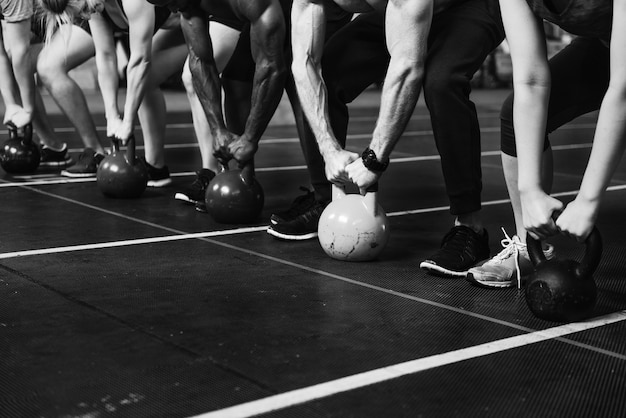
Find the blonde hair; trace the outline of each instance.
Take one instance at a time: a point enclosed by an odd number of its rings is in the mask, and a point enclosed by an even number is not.
[[[95,6],[99,0],[37,0],[37,14],[39,22],[45,34],[45,43],[49,43],[52,37],[58,28],[64,25],[72,25],[77,18],[80,19],[84,15],[85,5],[91,10],[95,10]]]

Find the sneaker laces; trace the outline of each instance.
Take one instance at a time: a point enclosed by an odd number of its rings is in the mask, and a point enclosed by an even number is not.
[[[521,289],[521,272],[519,264],[519,257],[520,251],[526,249],[526,244],[522,243],[519,237],[515,235],[511,238],[506,232],[503,226],[501,229],[505,237],[505,238],[501,240],[501,244],[504,248],[501,252],[494,256],[489,262],[491,264],[500,264],[513,255],[515,258],[515,264],[518,289]]]

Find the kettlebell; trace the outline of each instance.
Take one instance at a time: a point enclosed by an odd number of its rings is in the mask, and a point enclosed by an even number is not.
[[[585,242],[585,253],[580,263],[574,260],[560,260],[556,258],[547,261],[541,247],[541,242],[527,235],[527,246],[530,258],[534,267],[534,271],[527,281],[525,289],[525,297],[528,306],[536,317],[550,321],[559,322],[573,322],[585,319],[591,315],[596,303],[597,293],[596,285],[592,276],[600,261],[602,252],[602,239],[598,230],[595,226]]]
[[[137,198],[144,192],[147,186],[148,176],[147,168],[142,160],[136,157],[135,152],[135,137],[131,136],[128,140],[125,153],[120,151],[120,141],[111,137],[112,147],[112,152],[103,159],[99,165],[97,171],[97,184],[103,194],[109,197],[118,198]]]
[[[220,162],[220,170],[208,185],[205,194],[205,202],[207,211],[216,222],[228,224],[245,224],[254,222],[260,217],[264,204],[264,192],[254,173],[254,166],[252,162],[239,169],[230,169],[227,162]]]
[[[40,163],[40,151],[38,145],[33,142],[32,137],[33,129],[30,123],[23,127],[23,137],[18,136],[18,128],[11,124],[8,125],[9,139],[6,140],[0,153],[0,164],[7,173],[13,173],[17,174],[30,173],[35,172]]]
[[[388,220],[385,212],[378,202],[378,196],[377,187],[368,190],[364,196],[357,194],[347,194],[344,187],[332,184],[332,200],[322,213],[318,225],[318,237],[320,245],[326,254],[332,258],[344,261],[371,261],[378,257],[386,246],[389,236]]]

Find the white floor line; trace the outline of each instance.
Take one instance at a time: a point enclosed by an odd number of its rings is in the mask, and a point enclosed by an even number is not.
[[[258,226],[256,227],[249,227],[226,230],[166,236],[106,242],[93,244],[88,244],[59,247],[20,251],[4,253],[0,253],[0,259],[4,259],[46,254],[63,253],[88,250],[110,248],[157,243],[212,237],[241,234],[253,232],[265,231],[268,226]]]
[[[195,418],[241,418],[250,417],[283,409],[375,384],[431,369],[452,364],[550,340],[599,327],[626,320],[626,311],[621,311],[584,322],[568,324],[530,333],[507,338],[478,345],[401,363],[357,374],[264,398],[196,416]]]
[[[14,176],[15,178],[25,180],[18,182],[10,182],[6,181],[0,183],[0,188],[42,185],[50,185],[76,183],[91,182],[96,182],[95,177],[85,178],[72,178],[62,177],[57,174],[35,174],[31,175],[24,175]],[[404,157],[391,158],[391,163],[405,163],[440,160],[440,155],[424,155],[426,156]],[[304,165],[296,165],[292,166],[284,166],[262,167],[254,169],[258,172],[268,172],[291,171],[304,170],[308,167]],[[591,148],[591,143],[582,144],[553,146],[553,151],[561,151],[566,150]],[[183,177],[196,175],[194,171],[186,172],[171,173],[171,177]],[[495,151],[483,151],[480,156],[500,156],[500,150]]]
[[[37,255],[98,249],[120,247],[134,245],[191,239],[206,238],[218,236],[224,236],[264,231],[268,228],[264,225],[254,227],[240,228],[218,231],[205,232],[189,234],[178,234],[169,236],[165,236],[98,243],[70,246],[46,248],[0,253],[0,259],[5,259]],[[412,210],[392,212],[387,213],[387,217],[393,217],[447,211],[451,208],[448,206],[435,207]],[[510,199],[502,199],[500,200],[486,201],[481,204],[484,206],[489,206],[509,203]],[[578,190],[551,194],[556,197],[576,195]],[[606,191],[618,191],[626,189],[626,185],[609,186]],[[82,203],[81,205],[101,211],[105,211],[100,208]],[[138,221],[136,218],[122,216],[132,221]],[[106,212],[120,216],[114,212],[106,211]],[[149,224],[149,225],[160,227],[157,225]],[[73,202],[70,198],[66,200]]]

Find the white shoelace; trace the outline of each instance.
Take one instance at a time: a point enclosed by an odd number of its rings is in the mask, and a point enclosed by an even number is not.
[[[526,247],[526,245],[520,241],[519,237],[515,235],[511,238],[506,232],[504,228],[501,228],[505,238],[501,240],[501,245],[505,248],[490,260],[490,264],[492,262],[499,264],[513,255],[515,257],[515,261],[516,273],[518,289],[522,288],[521,287],[521,273],[519,265],[519,256],[520,250],[524,250]]]

